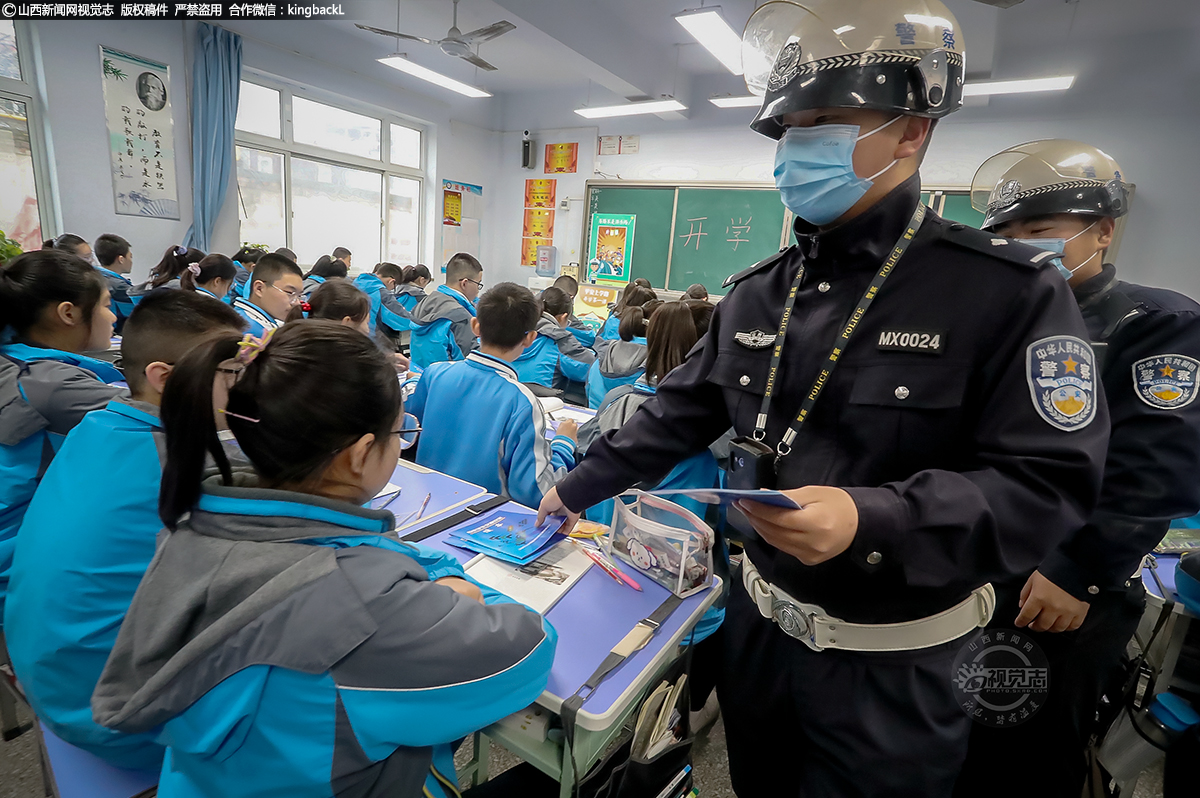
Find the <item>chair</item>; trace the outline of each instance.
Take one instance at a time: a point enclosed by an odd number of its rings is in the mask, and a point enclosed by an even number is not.
[[[32,724],[20,724],[17,712],[18,705],[27,706],[25,699],[17,685],[4,642],[4,634],[0,630],[0,736],[5,741],[11,741],[32,728]]]
[[[64,742],[41,724],[36,725],[46,798],[148,798],[157,795],[158,771],[145,772],[117,768],[88,752]]]

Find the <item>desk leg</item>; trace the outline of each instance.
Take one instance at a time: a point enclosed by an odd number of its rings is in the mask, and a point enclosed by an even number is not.
[[[559,798],[571,798],[575,785],[574,786],[575,771],[573,764],[574,753],[572,745],[565,739],[563,741],[562,754]]]
[[[474,739],[476,767],[473,779],[473,786],[486,782],[489,778],[490,756],[490,747],[491,743],[490,738],[481,732],[477,732]]]

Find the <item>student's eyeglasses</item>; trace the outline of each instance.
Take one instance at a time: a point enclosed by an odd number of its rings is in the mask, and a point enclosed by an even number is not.
[[[463,278],[465,281],[475,284],[481,291],[484,287],[484,283],[470,278]]]
[[[417,441],[418,434],[422,429],[419,425],[418,419],[413,415],[408,413],[404,413],[401,422],[401,428],[390,433],[399,436],[401,451],[406,450],[412,447]]]
[[[298,292],[282,289],[271,283],[271,287],[288,297],[289,303],[293,305],[299,303],[302,299],[302,295]]]

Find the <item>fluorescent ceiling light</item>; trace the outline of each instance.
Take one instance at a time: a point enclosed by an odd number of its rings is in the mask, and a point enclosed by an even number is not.
[[[735,75],[743,75],[743,69],[741,53],[742,45],[741,38],[721,16],[719,5],[705,8],[685,11],[675,15],[675,19],[704,47]]]
[[[469,97],[478,98],[493,97],[491,93],[459,81],[415,63],[401,55],[395,54],[377,60],[381,63],[410,75],[435,84]]]
[[[687,110],[686,106],[674,99],[655,101],[646,101],[613,106],[577,108],[574,113],[589,119],[627,116],[643,114],[655,114]]]
[[[756,95],[748,95],[746,96],[727,96],[710,98],[710,102],[714,105],[721,108],[729,108],[758,107],[762,104],[763,99]]]
[[[1073,84],[1074,76],[1055,77],[1004,81],[972,82],[966,83],[963,87],[963,96],[967,97],[1064,90],[1069,89]]]

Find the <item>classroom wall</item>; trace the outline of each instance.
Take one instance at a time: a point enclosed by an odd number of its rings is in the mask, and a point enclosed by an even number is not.
[[[63,229],[92,240],[102,232],[117,232],[131,241],[135,253],[134,280],[143,279],[167,247],[181,242],[191,223],[192,196],[189,92],[194,24],[178,22],[53,22],[34,23],[42,54],[40,69],[46,84],[48,104],[47,118],[54,150],[55,169],[62,209]],[[407,116],[429,126],[428,179],[424,212],[424,258],[436,275],[441,262],[441,178],[484,185],[485,213],[480,254],[484,257],[495,248],[496,224],[491,208],[496,192],[501,136],[487,129],[488,100],[456,105],[410,91],[328,61],[308,57],[258,38],[263,29],[252,23],[223,23],[243,36],[243,58],[248,77],[252,71],[293,82],[327,95],[327,99],[347,98]],[[171,94],[181,220],[175,221],[116,215],[113,205],[98,51],[101,44],[167,63],[171,68]],[[240,244],[235,182],[231,180],[225,203],[214,230],[213,249],[232,254]],[[277,25],[264,30],[278,36]]]

